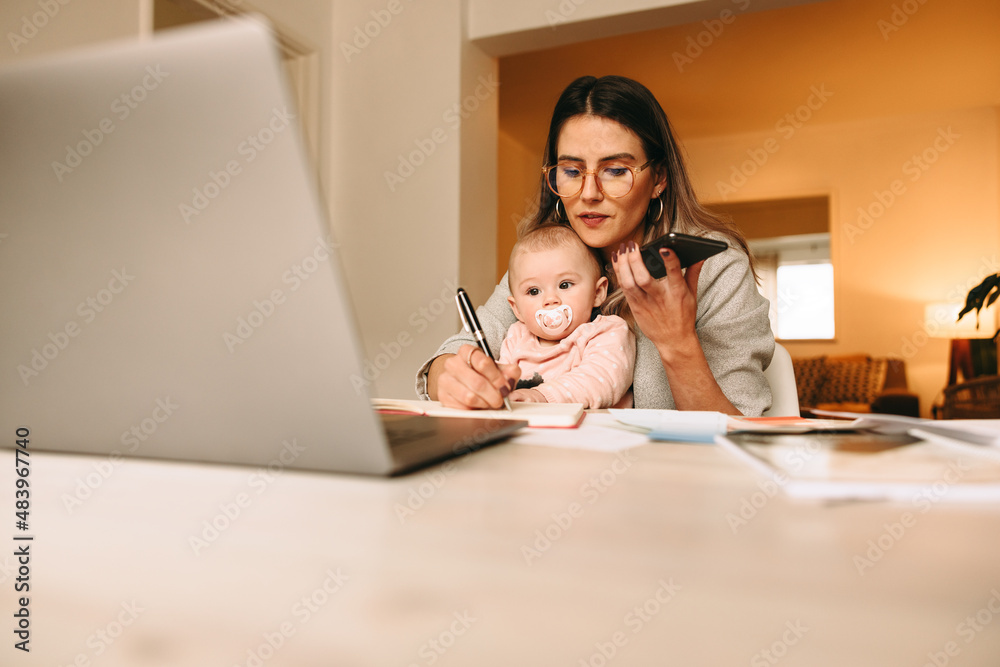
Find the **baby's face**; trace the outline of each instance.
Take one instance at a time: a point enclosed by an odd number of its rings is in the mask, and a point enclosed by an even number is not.
[[[601,276],[585,248],[573,246],[561,246],[553,249],[519,252],[510,267],[512,297],[508,298],[516,317],[528,327],[529,331],[540,339],[555,341],[568,337],[577,327],[590,320],[591,309],[603,303],[607,290],[607,279]]]

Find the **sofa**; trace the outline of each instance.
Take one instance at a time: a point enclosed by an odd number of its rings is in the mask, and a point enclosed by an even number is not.
[[[901,415],[919,417],[919,397],[908,390],[905,363],[902,359],[859,355],[805,357],[792,359],[800,408],[803,416],[810,416],[813,409],[853,412],[865,412]]]

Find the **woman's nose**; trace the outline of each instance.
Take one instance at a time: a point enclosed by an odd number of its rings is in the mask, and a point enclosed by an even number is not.
[[[584,181],[580,196],[582,199],[590,201],[599,200],[603,198],[603,194],[596,174],[589,173],[584,175]]]

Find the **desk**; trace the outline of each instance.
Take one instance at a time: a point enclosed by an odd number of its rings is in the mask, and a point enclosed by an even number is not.
[[[32,454],[31,656],[11,649],[13,557],[3,559],[4,664],[197,667],[375,665],[738,665],[879,666],[939,664],[996,666],[1000,649],[1000,508],[936,505],[924,514],[900,504],[804,504],[767,496],[750,470],[721,449],[706,445],[649,444],[619,455],[521,445],[500,445],[440,467],[392,480],[286,471],[267,476],[249,468],[130,460],[111,465],[100,457]],[[0,450],[3,508],[12,507],[13,451]],[[85,486],[91,495],[68,510],[66,501]],[[907,510],[916,516],[907,528],[899,523]],[[11,526],[2,539],[13,544]],[[742,509],[747,523],[734,524]]]

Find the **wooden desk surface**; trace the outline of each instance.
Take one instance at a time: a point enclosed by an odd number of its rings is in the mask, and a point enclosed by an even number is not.
[[[713,446],[656,443],[618,455],[519,445],[500,445],[447,465],[393,480],[247,468],[36,454],[32,455],[31,654],[13,650],[14,547],[0,551],[6,665],[199,666],[459,665],[801,665],[816,666],[997,665],[1000,654],[1000,507],[867,503],[828,505],[794,503],[769,492],[747,467]],[[0,486],[10,523],[2,540],[13,546],[13,451],[1,451]]]

